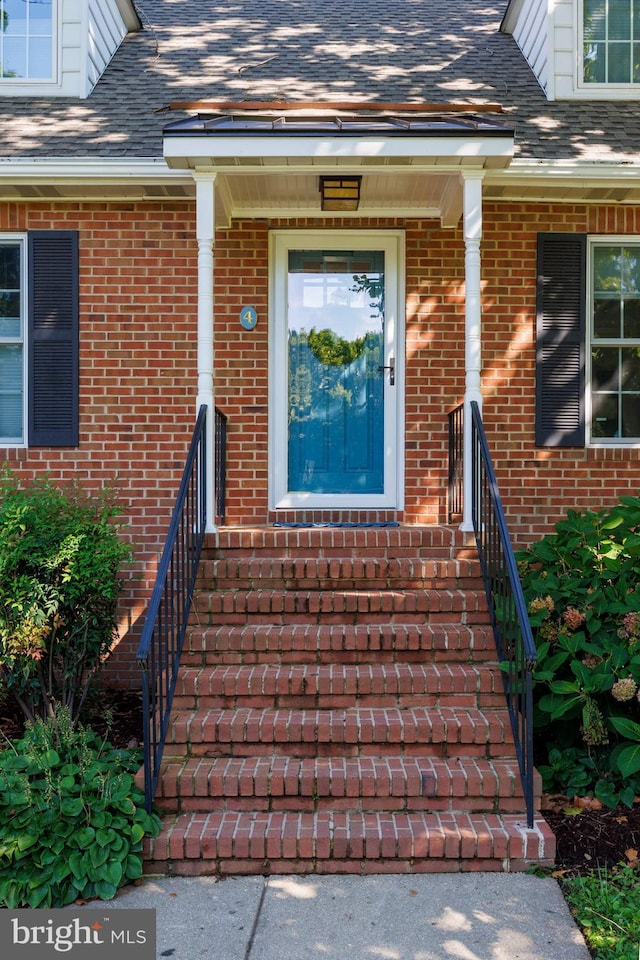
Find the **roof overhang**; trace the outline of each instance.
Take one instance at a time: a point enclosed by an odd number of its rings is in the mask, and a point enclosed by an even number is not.
[[[195,169],[204,165],[215,167],[252,166],[258,168],[280,162],[286,166],[314,166],[349,161],[356,165],[364,165],[368,162],[423,166],[472,164],[482,167],[507,167],[513,155],[515,133],[510,125],[483,114],[443,112],[417,116],[308,115],[198,114],[169,123],[164,129],[164,157],[172,168]]]
[[[124,159],[54,158],[0,158],[0,201],[17,200],[48,201],[139,200],[180,199],[194,196],[195,190],[191,174],[169,169],[163,159],[128,158]]]
[[[483,195],[486,199],[500,201],[534,202],[538,201],[599,204],[610,203],[621,205],[640,204],[640,162],[620,163],[554,160],[550,161],[515,159],[507,172],[488,172],[483,181]]]
[[[307,158],[224,158],[214,165],[209,157],[195,170],[216,171],[217,223],[224,223],[233,216],[260,217],[330,216],[320,211],[319,176],[326,174],[362,174],[360,216],[439,218],[445,227],[459,223],[462,200],[461,180],[466,171],[482,173],[484,199],[500,203],[537,201],[593,204],[640,205],[640,161],[624,164],[514,159],[508,167],[481,167],[472,157],[446,164],[442,158],[351,156],[317,157],[310,164]],[[0,158],[0,202],[19,201],[132,201],[195,200],[194,169],[170,169],[162,158]]]
[[[225,104],[217,113],[201,110],[165,125],[163,151],[168,166],[177,170],[215,173],[219,203],[216,209],[218,223],[236,217],[281,217],[322,215],[319,190],[320,177],[330,175],[357,175],[362,178],[360,204],[353,216],[407,216],[437,218],[445,225],[456,225],[462,213],[461,175],[507,168],[514,154],[514,130],[500,115],[496,104],[473,112],[468,105],[452,105],[449,109],[423,105],[360,104],[357,112],[346,110],[345,105],[309,104],[287,104],[284,109],[259,110],[260,104]],[[174,104],[175,108],[186,109],[198,104]]]

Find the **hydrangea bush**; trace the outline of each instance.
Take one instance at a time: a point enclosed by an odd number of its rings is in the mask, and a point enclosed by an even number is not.
[[[580,795],[592,794],[611,807],[622,801],[630,806],[640,790],[640,497],[623,497],[612,510],[596,512],[569,512],[566,519],[556,525],[555,532],[518,554],[519,569],[538,652],[538,662],[534,678],[535,718],[538,761],[545,789]]]

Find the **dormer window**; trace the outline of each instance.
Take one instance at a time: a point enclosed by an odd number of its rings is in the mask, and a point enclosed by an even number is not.
[[[640,0],[583,0],[583,81],[587,84],[625,84],[640,83]]]
[[[43,80],[51,80],[53,73],[53,0],[0,0],[0,78],[4,80],[20,80],[24,79]]]

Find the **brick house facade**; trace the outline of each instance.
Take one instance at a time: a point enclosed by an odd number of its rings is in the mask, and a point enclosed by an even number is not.
[[[46,471],[56,482],[78,478],[91,488],[114,483],[126,505],[131,536],[136,546],[135,581],[128,600],[122,628],[136,634],[175,496],[193,423],[196,354],[197,270],[193,202],[149,204],[8,204],[0,207],[1,231],[78,230],[80,254],[80,442],[78,448],[1,448],[1,458],[17,476],[28,478]],[[483,377],[484,417],[512,535],[522,544],[547,532],[568,508],[597,509],[640,487],[640,462],[636,447],[537,447],[534,434],[535,382],[536,244],[537,233],[579,232],[601,236],[638,235],[639,207],[534,203],[486,204],[483,213]],[[447,413],[464,397],[464,243],[459,229],[443,229],[437,220],[356,220],[357,230],[400,229],[406,238],[406,457],[404,510],[393,515],[406,524],[447,522]],[[268,503],[268,324],[262,321],[250,335],[238,336],[238,303],[250,300],[263,318],[268,312],[268,234],[283,221],[235,221],[215,237],[215,285],[216,403],[228,417],[226,522],[231,525],[263,525],[275,516]],[[295,227],[330,231],[354,226],[354,220],[296,220]],[[136,680],[135,666],[120,662],[119,677]]]
[[[640,74],[633,63],[636,0],[621,28],[616,0],[507,0],[496,9],[476,2],[249,0],[228,11],[202,0],[23,0],[30,17],[5,24],[0,72],[0,461],[25,481],[47,472],[54,481],[116,486],[136,551],[107,676],[119,684],[141,684],[135,654],[198,411],[207,407],[206,531],[198,584],[165,733],[172,755],[159,766],[156,798],[171,817],[147,853],[152,868],[187,873],[476,869],[516,869],[553,860],[553,837],[539,813],[540,787],[508,711],[473,532],[471,409],[481,409],[509,529],[517,545],[549,532],[569,508],[599,509],[640,488]],[[462,498],[454,511],[449,500],[449,416],[464,409]],[[214,410],[227,417],[224,517],[215,514]],[[160,689],[167,673],[162,665],[152,680]]]

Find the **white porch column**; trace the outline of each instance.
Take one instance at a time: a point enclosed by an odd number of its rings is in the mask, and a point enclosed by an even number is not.
[[[472,459],[471,402],[476,401],[482,410],[481,381],[481,264],[480,245],[482,234],[482,172],[463,173],[463,222],[465,249],[465,363],[466,374],[464,404],[463,499],[463,515],[461,530],[468,532],[473,532],[472,511],[472,480],[471,465]]]
[[[196,403],[196,413],[202,404],[207,404],[207,429],[206,433],[207,463],[206,511],[208,532],[215,531],[215,492],[214,447],[215,441],[214,422],[215,418],[213,369],[214,357],[213,323],[214,315],[214,279],[213,275],[215,228],[215,173],[195,172],[193,176],[196,184],[196,233],[198,248],[198,312],[197,357],[198,389]]]

